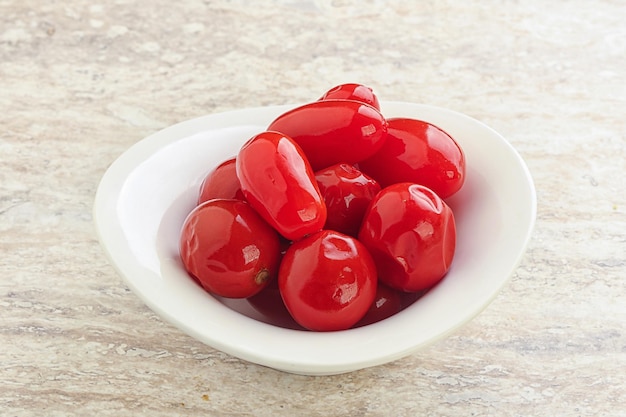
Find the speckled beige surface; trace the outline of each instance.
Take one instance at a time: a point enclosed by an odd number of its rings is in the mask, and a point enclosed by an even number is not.
[[[0,414],[4,416],[416,416],[626,416],[626,407],[626,137],[626,6],[619,0],[441,2],[296,0],[271,2],[184,0],[179,2],[114,0],[108,2],[0,0]],[[373,87],[381,99],[419,102],[450,108],[482,120],[503,134],[524,157],[536,182],[539,206],[535,234],[520,266],[500,296],[469,325],[427,349],[388,365],[331,377],[294,376],[243,362],[200,343],[157,318],[126,286],[106,260],[93,231],[91,209],[98,182],[110,163],[132,144],[160,128],[204,114],[236,108],[307,101],[340,82],[362,82]]]

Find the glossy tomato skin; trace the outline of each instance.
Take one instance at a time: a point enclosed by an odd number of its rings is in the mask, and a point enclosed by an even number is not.
[[[370,158],[359,163],[359,169],[376,179],[382,187],[401,182],[411,182],[420,184],[432,189],[442,198],[448,198],[461,188],[465,179],[465,156],[463,151],[453,138],[440,128],[424,121],[407,118],[389,118],[388,123],[388,133],[384,144],[378,152]]]
[[[225,161],[220,164],[206,175],[201,185],[199,194],[198,203],[199,204],[212,199],[232,199],[245,200],[239,181],[236,174],[236,159],[232,158]]]
[[[265,288],[270,281],[276,278],[280,259],[279,235],[245,201],[224,199],[213,199],[195,207],[187,217],[182,228],[179,245],[181,259],[185,268],[190,275],[195,278],[206,291],[223,297],[234,298],[244,298],[252,296]]]
[[[326,207],[318,187],[313,171],[298,145],[290,137],[278,132],[266,131],[255,136],[244,144],[237,155],[236,170],[244,196],[253,208],[273,227],[284,237],[289,240],[297,240],[307,235],[321,230],[326,221],[327,215]]]
[[[347,83],[345,84],[338,85],[328,90],[319,100],[340,99],[359,101],[370,105],[380,111],[380,105],[377,97],[372,88],[356,83]]]
[[[362,173],[352,165],[340,163],[316,172],[315,177],[327,208],[327,220],[324,228],[341,232],[356,237],[366,210],[370,202],[381,188],[375,180]]]
[[[456,241],[456,230],[454,217],[451,209],[436,193],[426,187],[411,183],[398,183],[383,189],[374,199],[369,207],[360,230],[358,237],[370,252],[378,268],[380,281],[398,290],[415,292],[430,288],[440,281],[448,271],[454,256]]]
[[[342,162],[352,164],[374,155],[382,146],[386,138],[387,124],[381,113],[375,108],[367,104],[351,100],[330,99],[309,103],[291,110],[281,115],[269,125],[268,130],[281,132],[291,137],[301,147],[314,170],[318,170]]]
[[[307,329],[317,331],[329,331],[344,330],[353,326],[364,316],[374,299],[376,293],[377,281],[376,269],[373,260],[363,245],[354,238],[331,230],[324,230],[294,243],[285,254],[280,266],[278,283],[280,292],[286,307],[296,322]]]

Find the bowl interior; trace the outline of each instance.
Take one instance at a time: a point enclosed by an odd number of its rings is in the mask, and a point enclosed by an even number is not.
[[[160,131],[137,143],[113,163],[101,181],[94,206],[94,219],[101,242],[112,263],[133,291],[155,312],[187,333],[215,348],[249,361],[289,372],[318,375],[345,372],[383,363],[399,358],[448,334],[471,319],[490,303],[511,275],[521,258],[534,224],[536,201],[532,180],[524,162],[503,137],[485,125],[465,115],[435,107],[399,102],[382,102],[382,113],[388,117],[412,117],[430,122],[445,130],[459,142],[467,157],[467,176],[464,188],[448,200],[454,212],[457,225],[457,249],[451,269],[443,281],[406,309],[390,318],[374,324],[341,332],[318,333],[299,330],[287,323],[262,315],[245,300],[221,300],[204,292],[184,271],[178,253],[179,231],[186,216],[194,206],[201,181],[213,167],[236,154],[240,146],[277,116],[294,106],[279,106],[242,110],[211,115],[181,123]]]

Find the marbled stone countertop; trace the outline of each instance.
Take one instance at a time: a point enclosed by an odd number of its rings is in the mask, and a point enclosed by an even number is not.
[[[241,0],[67,1],[0,0],[0,415],[5,416],[441,416],[626,416],[626,25],[626,6],[621,0],[519,1],[510,0],[417,2],[368,0],[288,0],[257,2]],[[524,259],[505,289],[483,313],[456,333],[426,349],[390,364],[338,376],[312,377],[290,375],[241,361],[204,345],[161,320],[131,292],[106,259],[95,235],[91,212],[96,187],[108,166],[126,149],[152,132],[184,120],[229,109],[308,101],[342,81],[371,85],[382,99],[426,103],[463,112],[487,123],[506,137],[527,162],[536,184],[539,205],[536,228]]]

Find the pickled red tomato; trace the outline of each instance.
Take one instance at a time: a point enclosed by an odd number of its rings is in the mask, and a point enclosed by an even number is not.
[[[421,185],[409,183],[398,183],[383,189],[374,199],[369,207],[358,235],[358,239],[370,252],[380,273],[379,280],[393,288],[404,291],[418,291],[430,288],[441,280],[449,270],[454,256],[456,241],[456,230],[454,217],[451,209],[435,192]]]
[[[236,174],[236,159],[232,158],[225,161],[220,164],[206,175],[201,185],[198,200],[198,205],[211,199],[219,198],[226,199],[232,199],[245,200],[239,181]]]
[[[245,202],[239,200],[213,199],[195,207],[185,220],[181,233],[179,246],[181,259],[185,268],[200,284],[207,291],[223,297],[234,298],[246,298],[258,293],[272,280],[276,278],[280,259],[280,246],[278,234]]]
[[[280,132],[266,131],[252,137],[242,146],[237,156],[236,170],[245,198],[259,214],[264,219],[284,237],[290,240],[296,240],[322,229],[326,221],[327,211],[312,170],[300,147],[288,136]]]
[[[372,156],[379,150],[385,141],[387,130],[387,122],[380,112],[376,108],[364,103],[352,100],[328,99],[309,103],[298,107],[284,113],[271,122],[267,130],[280,132],[292,138],[302,149],[306,157],[314,170],[318,170],[339,163],[355,163]]]
[[[370,105],[380,111],[380,105],[377,96],[371,88],[361,84],[353,83],[346,83],[334,87],[325,92],[319,100],[339,99],[352,100],[361,102]]]
[[[376,268],[370,255],[361,243],[354,238],[334,231],[324,230],[293,243],[284,256],[279,269],[279,290],[287,309],[296,322],[309,330],[322,331],[344,330],[353,326],[364,316],[374,299],[378,282]]]
[[[448,198],[461,188],[465,179],[465,156],[463,150],[451,136],[440,128],[425,121],[407,118],[389,118],[387,135],[384,143],[378,152],[371,157],[359,163],[359,169],[378,181],[382,187],[401,182],[410,182],[423,185],[433,190],[442,198]]]
[[[342,163],[318,171],[314,174],[327,208],[327,220],[324,228],[341,232],[356,237],[365,212],[370,202],[380,190],[379,184],[374,180],[361,172],[352,165]]]

